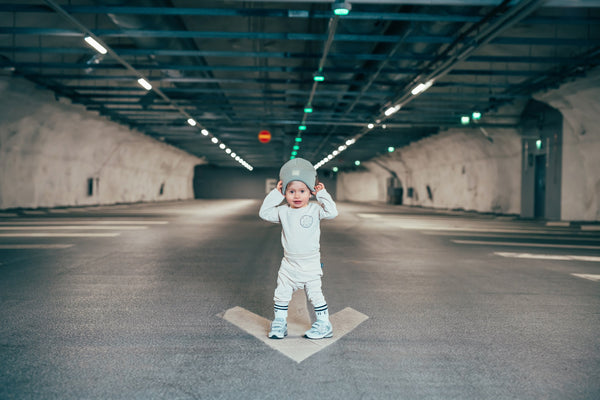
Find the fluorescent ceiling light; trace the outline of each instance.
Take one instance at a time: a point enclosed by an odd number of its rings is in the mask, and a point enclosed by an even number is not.
[[[433,80],[431,80],[425,83],[419,83],[411,92],[412,95],[416,95],[423,92],[432,86],[433,82]]]
[[[84,39],[87,43],[97,51],[102,54],[106,54],[107,53],[107,49],[104,47],[93,38],[89,36],[86,36]]]
[[[151,84],[147,82],[144,78],[139,78],[137,82],[145,89],[148,90],[148,91],[152,89],[152,88]]]
[[[225,149],[226,147],[227,146],[223,143],[222,143],[218,146],[222,149]]]
[[[397,112],[401,107],[400,105],[396,105],[398,106],[394,106],[387,109],[384,113],[387,116],[389,116]]]
[[[198,125],[197,124],[195,120],[191,118],[190,117],[187,121],[188,124],[193,127],[194,126]]]
[[[214,136],[211,140],[212,142],[216,144],[217,142],[218,144],[218,139],[215,137]]]
[[[209,131],[205,129],[202,129],[201,132],[204,136],[207,136],[209,133]]]

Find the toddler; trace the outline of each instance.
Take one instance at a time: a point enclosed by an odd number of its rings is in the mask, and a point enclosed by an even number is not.
[[[280,179],[276,187],[265,198],[258,214],[264,220],[282,225],[281,239],[284,253],[278,273],[277,284],[274,295],[274,317],[268,337],[275,339],[283,339],[287,334],[287,323],[288,305],[295,290],[304,288],[308,298],[314,307],[317,320],[305,334],[308,339],[319,339],[333,337],[333,330],[329,318],[328,307],[321,289],[322,264],[320,258],[320,219],[334,219],[338,214],[336,205],[322,183],[317,183],[315,169],[309,161],[296,157],[284,164],[280,171]],[[311,195],[315,195],[317,203],[309,202]],[[285,199],[287,203],[281,203]]]

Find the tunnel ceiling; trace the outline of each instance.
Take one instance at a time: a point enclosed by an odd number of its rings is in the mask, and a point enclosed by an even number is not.
[[[324,168],[352,168],[356,160],[364,161],[443,130],[461,126],[461,116],[470,118],[465,128],[475,135],[487,134],[486,128],[516,126],[520,111],[531,95],[583,75],[600,62],[600,0],[499,1],[449,0],[348,1],[350,12],[344,16],[335,16],[331,1],[95,1],[91,0],[43,1],[18,0],[0,3],[0,63],[3,75],[19,75],[107,118],[203,158],[216,166],[278,167],[295,152]],[[83,40],[88,35],[107,48],[103,56]],[[260,143],[257,135],[264,130],[271,132],[270,143]],[[141,87],[137,79],[144,78],[153,86],[149,91]],[[426,86],[420,93],[412,94],[419,84]],[[474,111],[482,114],[479,119],[473,118]]]

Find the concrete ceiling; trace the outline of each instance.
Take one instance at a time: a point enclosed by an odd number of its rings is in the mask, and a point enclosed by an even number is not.
[[[17,0],[0,3],[0,65],[4,74],[14,74],[25,77],[86,108],[221,166],[243,166],[230,154],[234,152],[249,168],[278,167],[295,152],[315,163],[332,158],[320,168],[352,168],[356,160],[366,160],[448,128],[461,126],[461,117],[480,111],[481,119],[464,126],[477,135],[487,128],[516,126],[520,110],[534,93],[581,76],[600,63],[600,1],[584,0],[458,0],[352,1],[349,15],[334,16],[331,1],[142,1],[108,0],[33,1]],[[103,56],[83,42],[86,35],[94,38],[109,51]],[[273,137],[268,144],[259,143],[257,134],[267,129]],[[142,76],[154,87],[148,92],[137,83]],[[411,93],[418,84],[432,85],[417,95]],[[325,80],[315,83],[314,75],[321,73]],[[191,127],[186,121],[190,118],[198,123]],[[392,106],[397,112],[385,115]],[[304,111],[311,104],[313,113]]]

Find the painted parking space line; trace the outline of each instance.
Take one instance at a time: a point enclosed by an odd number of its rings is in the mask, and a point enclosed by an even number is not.
[[[450,232],[428,231],[422,231],[421,234],[432,236],[442,236],[465,237],[491,238],[520,239],[530,239],[553,240],[562,240],[585,241],[600,241],[600,237],[596,235],[589,235],[577,233],[567,236],[557,236],[554,234],[549,234],[541,235],[521,233],[506,233],[508,234],[477,232],[479,233],[459,232]]]
[[[271,348],[280,352],[294,361],[299,363],[318,352],[329,346],[353,330],[369,317],[349,307],[348,307],[330,316],[330,320],[334,328],[334,336],[330,338],[317,340],[311,340],[303,337],[304,332],[310,328],[311,324],[306,307],[306,301],[295,294],[289,306],[288,321],[288,336],[283,339],[271,339],[267,337],[271,321],[238,306],[232,308],[223,313],[222,318],[255,337]]]
[[[120,236],[120,233],[83,233],[64,233],[42,232],[35,232],[33,233],[0,233],[0,237],[111,237]]]
[[[600,281],[600,275],[594,274],[582,274],[572,273],[571,275],[581,278],[598,282]]]
[[[581,225],[580,229],[584,231],[600,231],[600,225]]]
[[[548,221],[547,223],[546,221],[546,226],[553,227],[568,227],[570,226],[570,222],[568,221]]]
[[[498,246],[530,247],[553,248],[581,249],[600,250],[600,246],[582,245],[566,245],[560,244],[538,243],[529,243],[507,242],[482,241],[464,240],[450,240],[453,242],[459,244],[479,245]]]
[[[0,244],[0,250],[6,250],[35,249],[65,249],[74,246],[73,244]]]
[[[0,226],[8,225],[12,226],[17,225],[21,225],[25,226],[32,225],[100,225],[164,225],[169,224],[169,221],[159,220],[115,220],[113,219],[109,220],[77,219],[36,219],[34,220],[22,220],[0,221]]]
[[[121,225],[123,226],[107,225],[38,225],[28,225],[12,226],[0,225],[0,231],[4,231],[43,230],[139,230],[148,229],[148,226],[141,225],[131,226]]]
[[[461,227],[445,226],[440,225],[438,226],[423,224],[413,224],[409,225],[405,224],[396,224],[398,228],[412,230],[422,230],[424,235],[427,231],[452,232],[466,232],[489,233],[532,234],[559,235],[564,235],[565,233],[576,234],[576,232],[568,232],[557,230],[544,229],[526,228],[483,228],[468,226]],[[434,235],[437,233],[426,233]]]
[[[547,260],[570,261],[579,261],[596,262],[600,262],[600,257],[594,256],[567,255],[540,254],[524,253],[500,252],[494,252],[493,254],[498,256],[510,258],[538,259]]]

